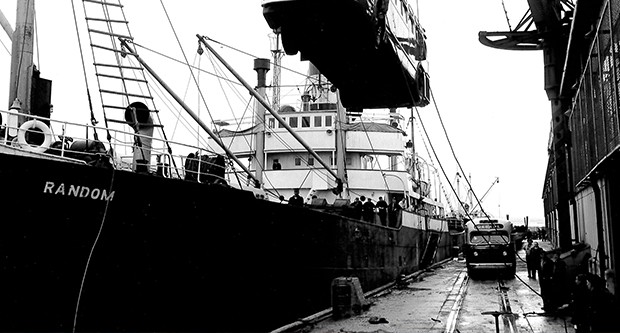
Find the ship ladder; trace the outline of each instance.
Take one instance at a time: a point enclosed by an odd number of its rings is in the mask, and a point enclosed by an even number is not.
[[[94,64],[96,77],[106,128],[127,131],[127,125],[136,130],[141,125],[135,117],[127,117],[126,112],[129,105],[136,102],[140,102],[147,106],[153,123],[145,124],[159,130],[164,139],[166,136],[160,123],[157,109],[142,66],[138,63],[131,63],[133,57],[127,57],[128,52],[121,47],[120,38],[131,42],[133,39],[120,0],[82,0]],[[135,138],[112,138],[108,131],[108,141],[117,140],[124,142],[131,142]]]
[[[427,241],[420,265],[420,268],[423,269],[429,266],[433,263],[439,243],[440,238],[440,234],[433,232],[432,231],[427,239]]]

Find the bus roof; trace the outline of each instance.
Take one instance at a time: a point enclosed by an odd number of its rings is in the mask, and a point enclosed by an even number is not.
[[[503,219],[489,218],[474,218],[472,222],[476,224],[483,223],[501,223],[503,224],[511,221]]]

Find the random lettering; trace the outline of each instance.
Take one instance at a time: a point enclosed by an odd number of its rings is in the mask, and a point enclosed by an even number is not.
[[[75,185],[71,184],[65,185],[65,183],[58,183],[50,181],[46,181],[44,185],[43,192],[45,194],[49,194],[67,196],[79,198],[89,198],[93,200],[112,201],[114,197],[115,191],[111,191],[109,192],[105,189],[95,188],[91,188],[87,186],[79,185]],[[66,189],[68,186],[68,192]]]

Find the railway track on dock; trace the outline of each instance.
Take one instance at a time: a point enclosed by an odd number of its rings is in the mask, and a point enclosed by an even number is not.
[[[398,332],[477,333],[481,332],[526,333],[567,332],[567,322],[562,318],[549,317],[541,311],[542,301],[537,293],[538,280],[528,279],[525,267],[519,267],[516,278],[502,279],[492,275],[478,276],[474,279],[468,277],[464,261],[454,260],[440,264],[433,269],[418,273],[405,287],[394,285],[375,291],[374,295],[367,298],[372,304],[368,310],[348,318],[332,319],[329,311],[320,312],[293,325],[273,331],[279,333],[289,332],[320,333],[347,332],[349,333]],[[377,319],[385,319],[377,324]]]
[[[455,307],[448,319],[444,332],[449,333],[488,332],[519,333],[567,332],[567,318],[549,316],[541,310],[542,301],[537,293],[538,281],[533,279],[529,279],[519,276],[507,279],[499,278],[490,275],[479,279],[469,279],[466,288],[461,288],[462,292],[459,296],[463,299],[459,307]],[[519,274],[524,275],[522,269]],[[448,295],[448,300],[453,296]]]
[[[472,299],[482,301],[475,305],[486,307],[490,299],[486,293],[479,293],[475,290],[467,296],[470,280],[464,268],[460,273],[439,312],[439,317],[435,320],[442,321],[438,318],[443,318],[445,322],[444,333],[462,332],[457,328],[461,311],[463,306],[463,302],[466,297]],[[479,312],[481,316],[491,315],[495,322],[495,331],[518,333],[519,329],[516,323],[517,314],[513,313],[509,293],[510,287],[507,286],[505,280],[497,279],[495,288],[497,299],[497,309]],[[469,313],[475,316],[475,312],[470,310]]]

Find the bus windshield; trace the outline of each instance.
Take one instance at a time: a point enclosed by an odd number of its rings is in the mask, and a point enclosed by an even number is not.
[[[487,243],[494,244],[505,244],[510,242],[510,236],[504,231],[485,231],[487,232],[472,231],[470,234],[470,244],[474,245],[487,244]]]

